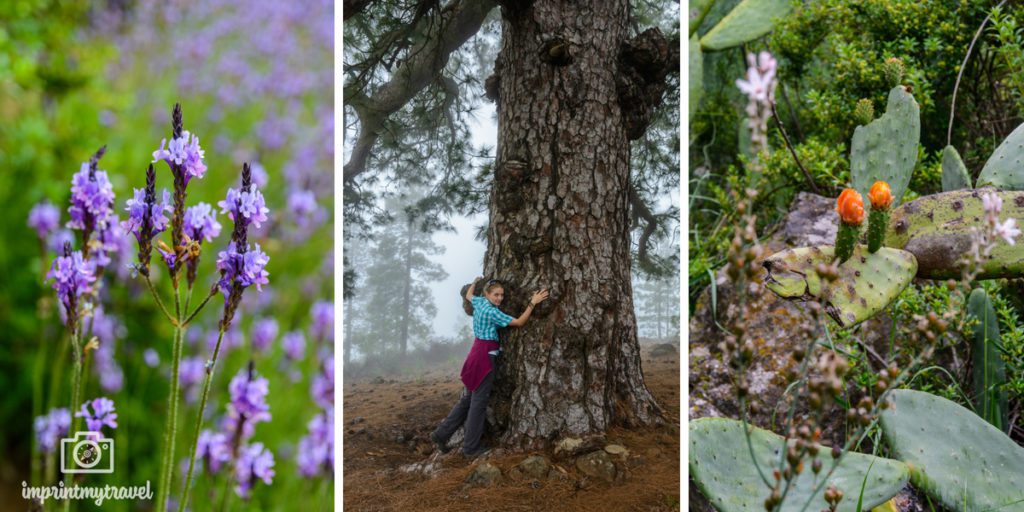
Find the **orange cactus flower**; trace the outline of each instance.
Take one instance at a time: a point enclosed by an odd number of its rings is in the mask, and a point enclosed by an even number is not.
[[[885,181],[876,181],[869,190],[868,197],[873,208],[879,210],[885,210],[891,205],[894,199],[889,186]]]
[[[837,201],[837,206],[836,211],[838,212],[843,223],[850,225],[857,226],[863,222],[864,218],[863,198],[855,189],[847,188],[840,195]]]

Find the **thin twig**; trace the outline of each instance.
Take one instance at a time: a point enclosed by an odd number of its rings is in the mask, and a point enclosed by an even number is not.
[[[783,137],[785,143],[791,154],[802,172],[810,187],[815,193],[820,195],[820,192],[812,177],[800,161],[786,131],[779,118],[774,100],[770,104],[773,116],[772,116]]]
[[[172,324],[172,325],[177,326],[177,321],[169,312],[163,303],[158,294],[151,280],[149,275],[145,275],[145,280],[157,304],[165,316]]]
[[[216,295],[216,289],[212,289],[205,299],[197,307],[186,319],[183,325],[187,326],[205,306],[206,306],[210,299]]]
[[[954,118],[957,93],[965,67],[977,40],[991,17],[991,11],[986,16],[973,37],[966,54],[961,64],[955,84],[952,96],[951,103],[950,116],[947,133],[947,146],[951,145],[951,139],[953,122]],[[1005,4],[1006,0],[1002,0],[994,9],[999,9]]]

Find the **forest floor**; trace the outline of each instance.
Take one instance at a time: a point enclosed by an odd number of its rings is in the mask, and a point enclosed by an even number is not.
[[[507,477],[493,487],[471,487],[465,483],[466,478],[481,461],[471,462],[461,456],[457,447],[441,460],[441,470],[430,476],[401,471],[402,466],[425,461],[434,451],[428,436],[454,405],[461,391],[457,368],[434,369],[425,373],[344,383],[343,430],[344,508],[353,511],[590,511],[679,511],[679,450],[680,386],[678,353],[650,358],[652,346],[643,345],[643,368],[647,385],[665,411],[669,422],[665,426],[641,429],[612,429],[606,436],[608,442],[625,446],[629,452],[624,464],[629,470],[626,478],[615,483],[602,483],[580,476],[571,461],[552,462],[567,472],[568,478],[539,480]],[[529,455],[543,455],[552,459],[551,453],[499,453],[486,456],[486,462],[498,467],[505,476]]]

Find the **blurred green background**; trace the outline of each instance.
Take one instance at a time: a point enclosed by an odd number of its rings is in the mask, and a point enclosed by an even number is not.
[[[273,420],[258,425],[252,442],[261,442],[274,452],[276,475],[272,485],[257,484],[249,502],[231,495],[228,510],[326,510],[333,501],[333,476],[300,477],[295,460],[296,445],[307,432],[307,423],[321,411],[310,395],[310,383],[323,362],[333,364],[333,336],[317,339],[310,329],[312,304],[333,299],[332,175],[333,163],[333,1],[288,2],[111,0],[103,1],[17,0],[0,2],[0,219],[0,386],[6,392],[0,410],[0,509],[25,511],[29,504],[21,498],[22,482],[42,478],[43,468],[33,466],[33,416],[70,402],[70,362],[60,374],[60,349],[67,346],[65,331],[54,313],[55,297],[42,275],[53,257],[26,222],[30,208],[44,198],[58,207],[66,223],[71,175],[104,143],[108,149],[99,167],[107,171],[117,196],[115,209],[121,217],[133,187],[144,187],[145,170],[162,139],[170,137],[170,111],[175,101],[183,105],[185,129],[198,136],[206,152],[207,175],[189,184],[188,204],[221,201],[229,187],[238,187],[242,162],[258,162],[266,170],[267,182],[262,188],[271,212],[271,223],[248,238],[269,254],[270,287],[247,290],[232,338],[239,344],[221,357],[207,410],[209,429],[224,414],[228,381],[252,359],[258,372],[270,380],[269,404]],[[115,401],[118,417],[115,473],[84,478],[82,485],[141,485],[157,478],[166,407],[172,332],[139,278],[133,278],[125,265],[135,258],[133,237],[122,260],[117,257],[104,276],[103,309],[116,319],[116,342],[101,344],[124,374],[119,391],[103,390],[90,358],[84,398],[106,396]],[[215,332],[223,301],[217,296],[190,329],[184,356],[207,357],[207,333]],[[196,292],[199,296],[214,282],[216,253],[226,247],[232,225],[225,215],[217,216],[224,229],[216,240],[205,244]],[[192,503],[217,503],[230,486],[223,470],[218,476],[198,475]],[[280,333],[266,352],[254,351],[248,341],[250,326],[256,319],[276,318]],[[280,334],[300,329],[308,340],[304,360],[289,363],[282,358]],[[185,459],[197,406],[185,401],[179,421],[177,459]],[[149,510],[151,503],[106,502],[102,510]],[[169,300],[170,283],[154,257],[155,282]],[[157,189],[172,187],[166,164],[157,164]],[[143,352],[151,347],[160,355],[160,364],[152,369],[143,362]],[[312,191],[316,208],[296,202],[295,195]],[[177,473],[172,498],[180,492],[182,477]],[[77,510],[96,510],[92,503],[80,502]]]

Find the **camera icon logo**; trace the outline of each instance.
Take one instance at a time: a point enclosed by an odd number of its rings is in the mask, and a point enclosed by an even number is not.
[[[61,472],[65,474],[93,474],[112,473],[114,469],[114,439],[102,439],[100,432],[77,432],[73,438],[61,438]]]

